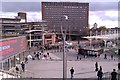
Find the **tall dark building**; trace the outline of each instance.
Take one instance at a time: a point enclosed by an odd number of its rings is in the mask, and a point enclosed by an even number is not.
[[[73,34],[75,33],[76,34],[80,34],[82,31],[90,29],[89,28],[88,20],[89,14],[89,3],[85,3],[71,2],[42,2],[42,19],[48,21],[48,25],[50,30],[60,32],[61,30],[61,25],[62,27],[62,28],[64,31],[69,32]]]

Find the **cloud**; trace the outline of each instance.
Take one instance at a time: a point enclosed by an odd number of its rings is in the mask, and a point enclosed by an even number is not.
[[[100,11],[113,10],[118,10],[118,2],[91,2],[90,5],[90,11]]]
[[[94,26],[92,25],[95,23],[97,23],[99,28],[101,26],[106,26],[107,28],[118,27],[118,14],[117,16],[118,12],[116,11],[90,11],[89,20],[90,28]],[[110,16],[111,13],[114,13],[115,16]]]
[[[89,23],[91,26],[92,27],[94,26],[92,25],[96,22],[98,24],[98,28],[99,26],[114,27],[118,26],[118,3],[116,1],[118,0],[114,0],[114,3],[113,0],[109,1],[107,0],[104,2],[98,1],[100,2],[93,0],[95,1],[90,0],[86,1],[88,0],[74,0],[74,2],[90,2],[90,8]],[[40,2],[42,1],[34,2],[25,2],[22,0],[20,1],[22,2],[2,2],[2,11],[4,12],[0,12],[0,17],[12,17],[17,16],[17,12],[23,11],[21,12],[27,12],[27,19],[29,22],[34,21],[41,21],[42,17],[41,10],[41,6]],[[54,2],[59,1],[59,2],[61,1],[65,1],[63,2],[68,1],[73,2],[73,0],[42,0],[45,1],[50,1]]]
[[[42,20],[42,17],[41,12],[28,12],[27,15],[27,21],[30,22],[37,22]]]
[[[26,12],[33,11],[41,11],[41,3],[39,2],[2,2],[2,11],[5,12],[13,12],[26,11]]]
[[[42,20],[41,12],[26,12],[27,14],[27,21],[30,22],[37,22]],[[15,18],[16,15],[17,17],[17,13],[13,12],[0,12],[0,18]],[[9,15],[8,16],[8,14],[9,14]]]

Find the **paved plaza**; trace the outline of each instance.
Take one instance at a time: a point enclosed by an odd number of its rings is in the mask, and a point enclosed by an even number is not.
[[[25,77],[45,78],[62,78],[63,76],[63,63],[62,58],[61,58],[56,55],[54,54],[56,53],[50,53],[50,55],[52,58],[52,60],[48,59],[36,60],[29,60],[27,64],[26,65],[26,71],[21,74]],[[101,57],[102,58],[85,58],[81,60],[76,60],[76,57],[74,56],[75,57],[74,60],[68,60],[67,63],[67,78],[70,78],[70,71],[71,67],[73,67],[75,71],[74,76],[74,78],[97,78],[96,74],[98,73],[95,70],[95,62],[97,61],[99,66],[102,66],[103,70],[103,73],[112,72],[113,69],[116,69],[117,71],[117,67],[118,61],[116,60],[117,59],[113,60],[108,59],[106,60]],[[105,74],[104,77],[109,76]],[[73,59],[72,57],[71,59]]]

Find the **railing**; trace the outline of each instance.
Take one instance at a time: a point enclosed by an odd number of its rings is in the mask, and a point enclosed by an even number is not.
[[[3,70],[0,69],[0,80],[3,78],[21,78],[21,74],[18,72],[11,72]]]
[[[17,71],[19,72],[14,71],[10,72],[11,71],[0,70],[0,80],[3,78],[41,78],[41,76],[37,74],[36,74],[33,72],[26,70],[25,72]]]
[[[106,72],[103,74],[103,78],[105,78],[107,80],[111,80],[111,72]]]

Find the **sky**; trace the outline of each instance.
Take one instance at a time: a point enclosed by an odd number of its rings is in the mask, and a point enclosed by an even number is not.
[[[89,22],[90,28],[94,26],[92,25],[95,23],[97,23],[99,28],[101,26],[106,26],[108,28],[118,27],[118,1],[120,0],[106,0],[102,1],[104,0],[98,2],[98,0],[74,0],[74,2],[88,2],[90,6],[88,7],[90,8],[89,15]],[[13,17],[17,16],[17,12],[27,12],[27,19],[29,22],[34,21],[41,21],[42,17],[41,10],[41,2],[40,0],[19,0],[21,1],[13,0],[0,0],[3,2],[0,2],[0,17]],[[62,2],[60,1],[64,2],[66,1],[69,2],[73,2],[73,0],[43,0],[41,1],[55,2]]]

